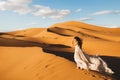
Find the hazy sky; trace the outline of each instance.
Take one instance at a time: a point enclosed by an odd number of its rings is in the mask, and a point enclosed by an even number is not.
[[[113,27],[120,27],[120,0],[0,0],[0,31],[8,31],[12,30],[29,28],[33,27],[48,27],[53,24],[56,23],[67,21],[75,20],[76,21],[80,21],[91,24],[98,25]]]

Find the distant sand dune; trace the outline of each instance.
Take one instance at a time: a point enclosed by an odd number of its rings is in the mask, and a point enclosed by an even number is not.
[[[69,29],[67,29],[56,27],[52,28],[48,28],[47,30],[54,33],[64,36],[75,36],[75,35],[83,37],[88,37],[98,39],[109,41],[115,41],[113,40],[108,39],[106,38],[101,37],[103,36],[98,36],[94,34],[95,35],[91,35],[91,33],[84,33],[87,31],[82,32],[80,31],[76,32],[76,31]],[[92,31],[91,29],[90,31]]]
[[[10,34],[21,36],[21,35],[24,36],[33,36],[45,30],[47,28],[29,28],[31,29],[21,30],[10,32],[7,33]]]

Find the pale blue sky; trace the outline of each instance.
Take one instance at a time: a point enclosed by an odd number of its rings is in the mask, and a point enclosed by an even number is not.
[[[81,21],[83,22],[92,24],[97,25],[111,27],[120,27],[120,4],[120,0],[0,0],[0,31],[7,31],[23,29],[29,28],[42,27],[48,27],[52,25],[53,24],[61,22],[74,20],[77,21]]]

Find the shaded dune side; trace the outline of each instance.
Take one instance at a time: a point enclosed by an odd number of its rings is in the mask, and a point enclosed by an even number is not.
[[[58,48],[71,48],[71,47],[66,45],[60,44],[49,44],[41,43],[30,41],[21,40],[15,39],[4,38],[0,38],[0,46],[9,46],[13,47],[11,46],[16,47],[33,47],[34,46],[46,48],[48,47],[51,48],[49,47]]]
[[[117,80],[119,80],[120,78],[120,68],[119,70],[120,65],[117,64],[120,64],[120,57],[116,57],[108,56],[99,56],[108,64],[109,68],[110,68],[116,73],[114,74]]]
[[[70,22],[65,22],[56,24],[51,26],[50,28],[57,27],[68,29],[73,30],[77,32],[78,32],[78,31],[82,33],[87,34],[94,36],[97,36],[101,38],[110,40],[114,41],[118,41],[119,43],[120,39],[120,36],[119,38],[120,35],[119,36],[120,29],[120,28],[109,28],[101,27],[93,25],[83,23],[74,21],[68,21]]]
[[[66,29],[58,27],[54,27],[52,28],[48,28],[47,30],[48,32],[52,32],[63,36],[72,36],[77,33],[73,30],[67,29]]]
[[[114,33],[111,35],[119,35],[120,28],[106,28],[101,26],[97,26],[85,23],[81,22],[73,21],[67,21],[69,22],[65,22],[52,25],[51,27],[57,26],[61,26],[63,28],[67,28],[71,29],[76,30],[80,28],[84,29],[98,32],[103,33],[104,31],[105,34],[110,33]]]
[[[101,40],[110,41],[114,41],[112,40],[108,39],[98,36],[94,34],[94,35],[86,33],[84,32],[86,31],[76,31],[69,29],[62,28],[58,27],[51,27],[53,28],[48,28],[47,31],[51,32],[64,36],[77,36],[84,37],[88,37]],[[93,31],[94,31],[94,30],[93,29]]]
[[[21,38],[26,36],[22,35],[17,35],[6,33],[0,33],[0,37],[3,38],[1,37],[6,38],[10,38],[21,37]]]
[[[35,47],[35,46],[37,47],[41,47],[49,50],[58,51],[66,51],[71,52],[72,50],[71,51],[72,48],[70,46],[62,44],[50,44],[42,42],[37,42],[24,40],[16,39],[4,38],[0,38],[0,46],[11,47]]]
[[[39,46],[43,46],[43,44],[35,42],[29,41],[20,40],[16,39],[2,38],[0,38],[0,46],[9,46],[13,47],[11,46],[18,47],[26,47]]]

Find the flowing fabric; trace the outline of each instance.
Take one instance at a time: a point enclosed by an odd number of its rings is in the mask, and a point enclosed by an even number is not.
[[[114,72],[109,68],[108,67],[106,63],[103,59],[98,56],[93,56],[86,54],[82,51],[78,45],[76,45],[75,48],[74,59],[77,65],[77,67],[81,68],[82,69],[92,70],[100,72],[104,72],[109,74],[113,74]]]

